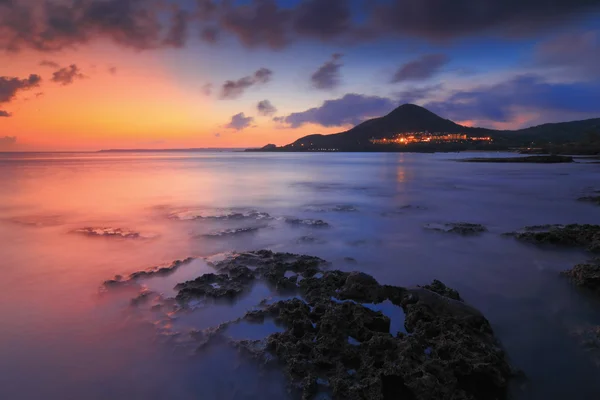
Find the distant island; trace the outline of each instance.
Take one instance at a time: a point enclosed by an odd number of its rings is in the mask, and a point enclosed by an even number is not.
[[[290,144],[280,147],[270,144],[258,149],[249,149],[245,151],[283,152],[448,152],[472,150],[491,151],[513,150],[531,154],[539,154],[550,153],[595,155],[600,154],[600,118],[581,121],[548,124],[517,130],[496,130],[484,128],[467,127],[443,118],[424,108],[413,104],[404,104],[385,116],[368,120],[345,132],[327,135],[315,134],[303,137]]]
[[[96,153],[118,153],[141,152],[242,152],[246,150],[246,148],[174,148],[172,149],[108,149],[100,150]]]

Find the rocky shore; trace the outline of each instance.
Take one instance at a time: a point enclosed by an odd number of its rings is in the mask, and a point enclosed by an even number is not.
[[[407,288],[380,284],[372,277],[361,272],[345,272],[327,269],[329,263],[316,257],[262,250],[233,255],[213,264],[216,271],[177,285],[176,301],[183,310],[194,302],[241,299],[258,282],[264,282],[278,294],[279,301],[263,300],[238,319],[207,330],[193,332],[199,348],[204,349],[230,325],[241,323],[261,324],[270,319],[283,329],[260,340],[231,340],[230,343],[262,365],[283,368],[291,391],[304,399],[313,399],[324,394],[334,399],[505,399],[512,372],[506,356],[489,323],[479,311],[465,303],[458,292],[437,281],[421,287]],[[105,283],[113,286],[118,280]],[[186,261],[172,264],[178,266]]]
[[[519,240],[540,245],[554,245],[559,246],[584,248],[591,252],[600,252],[600,225],[580,224],[571,224],[567,225],[554,225],[532,226],[526,227],[520,231],[506,234],[512,236]]]
[[[462,162],[485,163],[539,163],[543,164],[556,163],[570,163],[574,162],[573,157],[569,156],[550,155],[548,156],[543,156],[514,157],[501,157],[495,158],[491,157],[489,158],[473,158],[458,160]]]

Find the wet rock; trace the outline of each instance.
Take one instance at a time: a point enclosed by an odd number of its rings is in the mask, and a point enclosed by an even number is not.
[[[268,220],[273,218],[267,213],[255,210],[233,209],[216,209],[194,208],[183,208],[171,212],[168,216],[169,218],[183,221],[200,220],[246,220],[250,219],[259,220]]]
[[[373,277],[360,272],[322,271],[322,278],[306,277],[298,285],[301,297],[278,302],[247,313],[244,319],[259,322],[268,317],[285,327],[285,331],[268,336],[264,350],[251,341],[239,342],[240,346],[256,357],[269,360],[273,353],[283,366],[292,386],[302,391],[302,398],[314,399],[324,385],[333,399],[500,399],[505,398],[507,385],[512,372],[505,355],[488,322],[480,312],[462,301],[458,292],[437,281],[423,287],[411,289],[379,284]],[[390,320],[386,315],[365,305],[381,303],[388,300],[405,311],[407,334],[390,335]],[[283,268],[274,263],[271,268]],[[263,264],[260,268],[264,269],[269,267]]]
[[[590,202],[595,204],[600,205],[600,196],[585,196],[578,199],[580,201],[586,202]]]
[[[577,265],[570,270],[562,272],[561,274],[568,277],[578,286],[586,288],[600,294],[600,259],[596,259],[584,264]]]
[[[540,245],[552,245],[570,247],[582,247],[592,252],[600,252],[600,225],[580,224],[572,224],[568,225],[553,225],[533,226],[527,227],[519,232],[515,232],[508,234],[519,240]]]
[[[321,227],[319,228],[329,227],[330,225],[326,222],[322,220],[318,219],[311,219],[289,218],[285,218],[285,222],[292,225],[301,225],[313,227]]]
[[[143,236],[141,233],[125,229],[117,228],[104,227],[100,228],[94,227],[87,227],[74,230],[73,233],[82,234],[91,237],[119,238],[128,239],[137,239],[146,237],[147,238],[151,236]]]
[[[254,226],[252,227],[245,227],[239,228],[227,229],[220,231],[209,233],[201,236],[211,238],[217,238],[231,236],[236,236],[242,234],[254,233],[261,229],[267,226]]]
[[[206,274],[199,277],[194,280],[178,284],[175,288],[179,291],[176,297],[177,302],[184,303],[195,298],[202,298],[204,297],[233,299],[247,289],[251,281],[255,279],[254,272],[248,268],[243,266],[236,266],[227,273],[219,274]]]
[[[467,223],[462,222],[460,223],[431,224],[427,224],[425,227],[426,229],[449,233],[454,233],[467,236],[470,235],[477,235],[482,233],[487,232],[487,228],[481,224]]]
[[[147,269],[148,270],[137,271],[131,274],[125,279],[120,275],[116,275],[113,279],[105,281],[102,285],[106,288],[108,288],[133,284],[139,279],[148,278],[154,276],[166,276],[173,273],[182,266],[191,262],[196,258],[193,257],[189,257],[183,260],[177,260],[166,266],[157,266]]]
[[[235,297],[250,288],[256,280],[263,280],[274,286],[292,290],[294,297],[273,303],[261,302],[259,307],[248,311],[242,319],[254,323],[263,323],[267,318],[285,330],[268,335],[263,341],[249,340],[233,341],[241,350],[264,363],[282,365],[293,391],[299,391],[303,399],[313,399],[326,392],[333,399],[353,400],[364,399],[384,400],[389,399],[473,399],[492,400],[505,398],[509,379],[512,372],[505,355],[488,322],[480,312],[462,301],[458,293],[439,281],[413,289],[380,284],[371,276],[361,272],[330,271],[323,269],[327,262],[316,257],[262,250],[236,254],[213,264],[217,272],[178,285],[178,302],[200,297]],[[199,351],[224,338],[220,333],[236,319],[211,329],[193,332]],[[405,331],[391,331],[394,321],[387,315],[372,306],[388,302],[394,308],[403,308]]]
[[[551,156],[538,156],[518,157],[480,158],[473,158],[456,160],[462,162],[485,163],[539,163],[543,164],[556,163],[570,163],[574,162],[573,157],[569,156],[549,155]]]
[[[449,288],[439,280],[434,280],[432,284],[423,286],[424,288],[437,293],[441,295],[455,300],[462,301],[462,300],[459,294],[456,290]]]

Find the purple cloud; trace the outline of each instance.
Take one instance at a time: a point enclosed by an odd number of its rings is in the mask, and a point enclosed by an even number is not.
[[[257,104],[257,108],[259,115],[264,116],[270,116],[274,115],[277,111],[277,108],[268,100],[262,100],[264,101],[261,101]]]
[[[394,75],[391,82],[396,83],[406,81],[416,81],[429,79],[439,72],[449,61],[448,55],[440,54],[431,54],[427,55],[424,55],[401,66]]]
[[[254,75],[244,77],[235,81],[229,80],[224,83],[221,89],[221,99],[234,99],[239,97],[249,88],[253,86],[265,84],[270,81],[273,74],[273,72],[266,68],[261,68],[254,73]]]
[[[347,94],[343,97],[338,99],[325,101],[320,107],[313,108],[302,112],[293,113],[287,116],[278,118],[276,122],[286,123],[293,128],[297,128],[305,124],[313,123],[327,127],[338,126],[356,125],[367,119],[387,114],[395,108],[397,104],[394,100],[387,98],[375,96],[369,96],[357,94]]]
[[[20,91],[28,90],[32,88],[38,87],[42,79],[39,75],[33,74],[26,79],[21,79],[14,77],[5,77],[7,76],[0,77],[0,103],[7,103],[13,100],[17,93]]]
[[[75,80],[80,79],[84,79],[85,77],[81,72],[79,68],[74,64],[67,67],[59,70],[53,73],[52,81],[61,85],[66,86],[72,84]]]
[[[337,53],[332,55],[332,58],[320,67],[316,72],[312,74],[311,79],[312,84],[315,88],[323,90],[330,90],[339,86],[341,82],[340,75],[340,69],[343,64],[339,61],[343,55]]]
[[[254,118],[252,117],[246,117],[244,113],[243,112],[232,116],[231,120],[229,124],[225,125],[225,128],[234,129],[238,131],[240,131],[248,127],[254,122]]]

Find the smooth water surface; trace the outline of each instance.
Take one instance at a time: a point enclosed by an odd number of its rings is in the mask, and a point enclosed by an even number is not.
[[[462,154],[274,154],[222,153],[66,154],[0,154],[0,390],[0,399],[191,399],[286,398],[283,379],[276,371],[261,372],[232,349],[221,345],[202,353],[190,352],[174,332],[180,328],[202,328],[240,317],[254,303],[216,304],[160,325],[129,303],[136,293],[126,290],[107,293],[99,288],[104,280],[193,256],[206,257],[225,252],[268,249],[317,255],[332,262],[331,268],[366,271],[383,283],[404,286],[426,284],[437,278],[460,292],[463,298],[486,314],[516,367],[524,371],[528,380],[514,384],[513,393],[517,399],[600,398],[600,371],[573,332],[592,324],[600,324],[600,301],[572,287],[558,272],[590,257],[585,252],[532,247],[500,235],[528,225],[555,223],[600,223],[600,208],[575,199],[600,188],[600,165],[583,163],[552,165],[458,163],[452,159],[470,156]],[[174,295],[172,284],[211,270],[205,261],[194,261],[163,280],[150,279],[146,287],[167,296]],[[423,229],[426,224],[468,222],[484,224],[490,231],[479,236],[465,237]],[[270,294],[260,284],[247,296],[254,301]],[[243,324],[228,328],[237,337],[244,337]],[[173,335],[163,335],[166,326]]]

